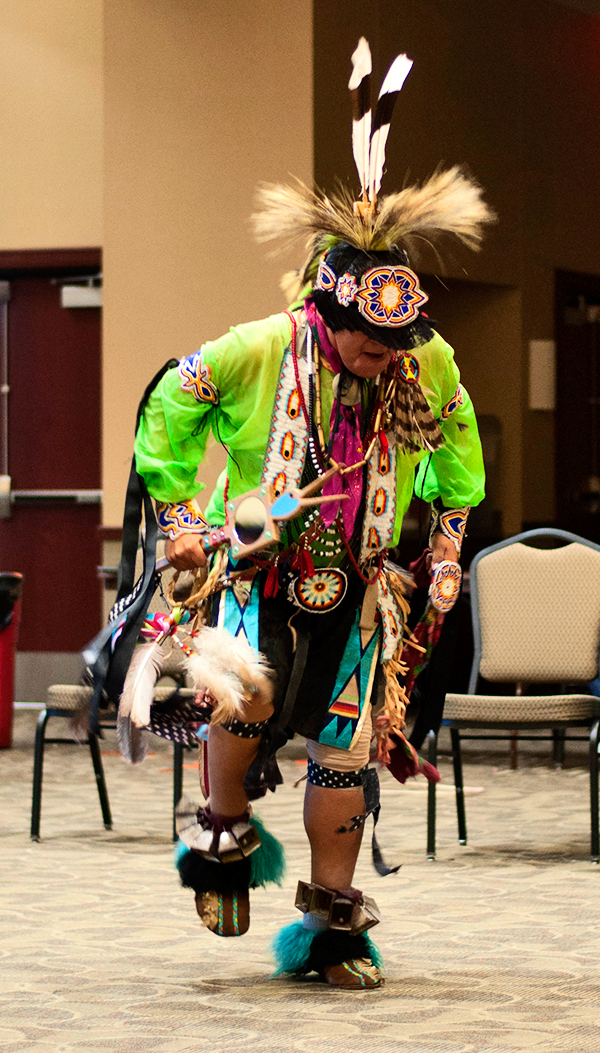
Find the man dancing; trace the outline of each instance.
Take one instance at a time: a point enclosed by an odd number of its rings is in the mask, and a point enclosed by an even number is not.
[[[227,633],[250,645],[237,708],[225,712],[209,689],[203,698],[214,706],[207,733],[208,802],[204,808],[181,807],[179,869],[184,883],[195,890],[198,912],[208,928],[221,935],[241,935],[249,925],[248,889],[268,879],[269,864],[257,865],[261,852],[277,853],[274,841],[252,817],[249,802],[278,781],[274,752],[294,731],[306,736],[309,759],[304,816],[312,856],[311,882],[299,882],[296,904],[304,917],[280,932],[275,948],[280,972],[316,972],[333,986],[363,989],[381,984],[380,955],[365,932],[379,920],[374,902],[351,886],[365,818],[377,803],[369,761],[374,726],[384,763],[398,750],[416,772],[420,763],[403,737],[402,655],[407,607],[405,579],[387,560],[387,551],[397,545],[404,516],[414,492],[432,504],[431,564],[457,563],[469,509],[483,499],[483,465],[474,411],[449,348],[423,311],[428,298],[408,260],[419,239],[451,234],[475,248],[490,214],[477,185],[458,168],[438,173],[422,186],[379,198],[391,108],[412,63],[400,55],[388,73],[372,120],[368,96],[370,53],[363,39],[353,57],[354,149],[362,189],[357,202],[342,192],[328,197],[304,187],[262,187],[255,226],[261,240],[308,238],[309,256],[297,275],[291,308],[264,320],[236,327],[165,373],[146,404],[136,438],[136,465],[155,501],[169,561],[179,572],[207,565],[207,533],[231,521],[237,498],[251,491],[272,496],[322,487],[323,504],[301,508],[301,516],[280,522],[278,543],[256,549],[244,559],[213,557],[208,598],[210,632]],[[199,487],[195,478],[211,431],[228,451],[228,463],[202,517],[192,501]]]

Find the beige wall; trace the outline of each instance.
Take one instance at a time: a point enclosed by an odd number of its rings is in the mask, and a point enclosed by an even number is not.
[[[397,51],[406,50],[415,63],[397,104],[389,140],[384,192],[396,189],[405,179],[422,180],[440,164],[466,163],[483,186],[500,219],[478,256],[464,251],[445,252],[443,269],[430,257],[422,270],[473,282],[473,288],[452,285],[452,300],[429,279],[432,313],[456,347],[458,363],[466,374],[479,411],[498,415],[504,424],[505,485],[503,491],[505,529],[518,529],[521,520],[544,521],[554,516],[554,413],[527,409],[527,342],[554,337],[554,275],[557,268],[600,274],[600,211],[600,18],[545,0],[402,0],[371,0],[366,19],[363,0],[329,0],[315,5],[315,171],[317,182],[328,188],[335,174],[356,182],[350,146],[347,93],[349,57],[361,32],[368,34],[372,47],[377,84]],[[505,300],[492,288],[506,286]],[[490,331],[490,322],[500,327],[496,338]]]
[[[102,0],[2,0],[0,7],[0,217],[0,249],[16,249],[97,246],[102,244],[101,188],[102,106]]]
[[[290,171],[309,181],[312,175],[312,3],[308,0],[242,0],[226,4],[206,4],[191,0],[105,0],[105,230],[104,431],[103,476],[105,525],[120,525],[137,402],[152,374],[169,358],[190,354],[204,341],[219,336],[232,324],[270,314],[283,304],[277,280],[289,261],[267,261],[264,250],[253,243],[248,227],[255,185],[261,180],[286,179]]]

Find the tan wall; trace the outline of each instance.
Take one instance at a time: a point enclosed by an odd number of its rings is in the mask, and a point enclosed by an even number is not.
[[[556,267],[599,274],[600,202],[600,18],[545,0],[402,0],[371,0],[366,19],[363,0],[329,0],[315,5],[315,172],[318,183],[329,187],[335,174],[356,182],[350,147],[347,89],[350,55],[361,32],[369,35],[378,84],[395,53],[405,50],[415,61],[397,105],[389,140],[384,192],[396,189],[405,179],[422,180],[440,164],[466,163],[484,187],[500,218],[478,257],[463,251],[444,254],[443,275],[483,283],[480,291],[452,286],[453,302],[429,280],[432,314],[444,322],[451,308],[450,335],[480,411],[497,414],[504,423],[505,466],[513,473],[504,488],[504,526],[554,517],[554,413],[529,410],[523,396],[527,391],[527,347],[530,339],[552,339],[554,331],[554,274]],[[489,291],[489,310],[485,308],[487,284],[507,286],[506,316],[499,310],[496,321],[500,331],[493,340],[488,325],[503,299]],[[473,323],[474,301],[482,307],[480,341]],[[431,256],[421,265],[425,272],[441,272]]]
[[[0,202],[0,249],[14,249],[98,246],[102,241],[101,191],[102,137],[102,0],[2,0],[0,7]]]
[[[194,0],[105,0],[105,213],[104,450],[103,455],[104,523],[120,524],[138,400],[151,375],[169,358],[190,354],[204,341],[219,336],[232,324],[270,314],[283,304],[277,281],[288,261],[267,261],[263,249],[253,244],[248,227],[255,185],[261,180],[285,179],[290,171],[309,181],[312,175],[312,29],[310,0],[236,0],[227,4],[202,4]]]

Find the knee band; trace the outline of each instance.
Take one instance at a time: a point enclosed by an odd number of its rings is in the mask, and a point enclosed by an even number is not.
[[[347,771],[341,772],[321,765],[309,758],[308,763],[308,782],[314,785],[329,788],[353,788],[363,786],[363,779],[362,774],[365,769],[354,771]]]
[[[225,730],[238,737],[251,739],[261,737],[263,732],[269,723],[269,719],[253,723],[245,723],[234,718],[226,724],[221,725]]]

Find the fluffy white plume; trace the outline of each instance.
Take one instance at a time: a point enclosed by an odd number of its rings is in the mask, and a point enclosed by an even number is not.
[[[450,169],[437,171],[422,186],[414,185],[399,192],[382,198],[374,228],[374,237],[383,232],[387,244],[400,243],[404,240],[419,237],[433,242],[441,234],[453,235],[473,249],[478,248],[482,235],[482,227],[496,218],[494,213],[482,198],[482,188],[457,165]]]
[[[225,628],[205,628],[191,641],[196,654],[186,659],[187,669],[195,691],[206,690],[215,700],[215,707],[212,718],[212,723],[222,723],[237,719],[246,720],[246,696],[260,695],[266,702],[272,699],[272,686],[268,666],[263,657],[254,650],[243,635],[234,638]]]
[[[410,186],[399,192],[379,198],[377,212],[364,217],[354,213],[354,198],[344,188],[328,197],[298,181],[297,186],[263,185],[258,192],[259,209],[252,218],[258,241],[279,241],[283,248],[302,237],[311,247],[313,257],[323,250],[323,237],[346,241],[362,250],[386,250],[397,244],[413,252],[417,251],[419,238],[435,245],[441,235],[452,235],[474,249],[479,247],[483,226],[495,220],[495,214],[483,199],[481,187],[458,165],[449,169],[436,171],[423,185]]]

